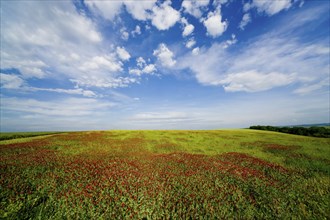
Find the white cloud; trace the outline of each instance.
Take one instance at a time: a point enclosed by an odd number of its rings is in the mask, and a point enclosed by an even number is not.
[[[188,23],[188,21],[184,18],[182,18],[181,21],[183,25],[184,29],[183,27],[183,31],[182,36],[185,37],[191,34],[192,34],[193,30],[194,32],[194,27],[193,25]]]
[[[45,78],[52,80],[71,80],[71,81],[87,87],[112,87],[126,86],[137,81],[127,77],[122,77],[123,64],[116,54],[116,47],[105,45],[102,36],[95,23],[84,15],[78,13],[72,2],[60,1],[45,2],[39,1],[27,1],[23,2],[4,2],[2,5],[3,10],[1,32],[1,40],[2,44],[1,53],[1,67],[5,69],[17,68],[23,79],[36,78],[40,79]]]
[[[107,55],[103,56],[96,56],[91,58],[91,60],[87,61],[81,65],[78,69],[84,71],[84,72],[88,72],[98,70],[102,70],[100,69],[106,70],[112,72],[121,71],[122,69],[122,63],[117,61],[114,55]]]
[[[155,65],[153,64],[148,64],[150,65],[146,65],[143,69],[139,69],[135,68],[136,69],[130,69],[129,72],[130,74],[140,76],[143,74],[148,74],[153,75],[157,70]]]
[[[229,0],[214,0],[212,5],[216,8],[222,6],[220,5],[225,4],[231,1]]]
[[[89,0],[91,1],[86,1],[88,6],[96,13],[109,20],[113,20],[116,15],[120,14],[122,7],[125,6],[127,12],[131,14],[133,18],[137,20],[144,21],[151,20],[151,23],[159,30],[166,30],[173,26],[176,22],[180,20],[180,12],[171,7],[171,1],[167,0],[161,4],[157,6],[157,0],[147,0],[137,1],[125,0],[107,1]],[[125,30],[121,30],[121,36],[123,40],[128,40],[130,34]],[[138,31],[133,34],[138,33]]]
[[[136,25],[135,30],[134,30],[131,32],[132,36],[140,35],[141,33],[141,29],[139,25]]]
[[[102,102],[96,99],[86,98],[69,98],[61,100],[47,101],[39,101],[34,99],[30,99],[12,98],[2,97],[1,102],[2,111],[23,112],[27,113],[31,113],[39,115],[56,116],[66,117],[77,116],[83,116],[88,115],[92,116],[96,110],[99,111],[106,110],[116,105],[114,103],[106,102]]]
[[[148,123],[152,123],[167,122],[165,123],[174,122],[181,122],[189,120],[191,120],[191,116],[184,112],[178,112],[172,111],[170,112],[147,112],[139,113],[130,118],[132,119],[130,120],[141,122]]]
[[[43,91],[50,92],[63,93],[71,95],[81,95],[87,97],[97,97],[98,95],[94,92],[90,90],[85,90],[81,88],[71,89],[52,88],[46,88],[28,87],[24,87],[23,90],[26,91]]]
[[[171,7],[171,1],[168,0],[159,6],[154,6],[152,10],[153,12],[153,14],[151,20],[152,24],[159,30],[166,30],[173,26],[176,22],[180,20],[180,13],[176,10]]]
[[[240,21],[239,28],[244,31],[245,26],[249,23],[251,22],[251,14],[247,12],[254,8],[260,13],[263,13],[269,16],[272,16],[284,10],[287,10],[292,7],[295,3],[299,2],[299,7],[303,6],[304,1],[302,0],[293,0],[295,1],[289,0],[278,0],[270,1],[254,0],[250,3],[245,3],[243,6],[243,12],[245,12],[241,22]]]
[[[322,80],[319,82],[311,84],[305,84],[299,88],[295,90],[294,89],[294,93],[301,95],[304,95],[321,89],[326,88],[329,92],[330,83],[330,79],[329,77]]]
[[[29,78],[30,77],[43,78],[49,75],[47,69],[51,68],[55,62],[62,58],[72,59],[71,55],[75,49],[84,45],[89,45],[92,47],[98,44],[102,41],[102,36],[97,30],[93,22],[77,13],[73,5],[63,2],[53,2],[49,5],[44,2],[25,2],[21,4],[17,2],[4,2],[2,5],[3,10],[1,27],[2,31],[1,38],[2,45],[1,52],[1,65],[3,69],[10,68],[15,68],[19,70],[23,77]],[[59,63],[54,66],[61,66]],[[38,13],[35,12],[37,9]]]
[[[244,14],[241,21],[239,25],[239,28],[242,30],[244,30],[245,26],[249,23],[251,22],[251,15],[249,13],[245,13],[247,14]]]
[[[193,49],[192,52],[193,55],[198,55],[199,53],[199,47],[197,47]]]
[[[148,19],[150,16],[151,12],[150,12],[154,6],[157,0],[151,0],[133,1],[129,0],[124,2],[126,7],[126,9],[132,16],[134,18],[138,20],[144,21]],[[114,1],[109,2],[111,5],[113,2]]]
[[[261,73],[254,70],[249,71],[236,73],[231,73],[227,75],[224,79],[219,81],[219,84],[223,85],[225,91],[234,92],[238,91],[253,92],[269,90],[269,89],[290,84],[296,80],[295,74],[285,74],[276,72],[266,73]]]
[[[24,80],[18,76],[16,75],[10,74],[0,73],[0,83],[2,88],[9,89],[16,89],[21,88],[24,84]]]
[[[271,16],[280,12],[280,11],[289,9],[292,5],[291,0],[270,1],[267,1],[253,0],[252,6],[257,8],[258,12],[262,13],[263,12],[270,16]]]
[[[185,47],[186,46],[188,48],[192,48],[196,43],[197,42],[193,39],[195,38],[190,38],[186,43]]]
[[[236,35],[232,34],[231,39],[230,40],[226,40],[223,44],[223,48],[227,48],[232,45],[236,43],[237,42]]]
[[[172,67],[176,64],[176,60],[173,59],[174,55],[172,51],[168,48],[167,48],[166,44],[162,43],[161,43],[155,51],[154,49],[153,55],[156,56],[163,66],[168,67]]]
[[[329,60],[328,54],[329,48],[325,42],[315,44],[311,43],[302,44],[294,38],[279,37],[276,33],[270,33],[259,37],[236,53],[228,52],[226,42],[213,44],[210,48],[200,48],[198,56],[188,53],[183,57],[179,59],[176,68],[180,69],[185,68],[189,68],[194,74],[198,82],[205,85],[223,86],[226,91],[241,91],[254,92],[267,90],[278,87],[288,85],[303,86],[295,91],[301,93],[324,88],[324,87],[314,82],[324,80],[329,74]]]
[[[93,91],[89,90],[85,90],[81,88],[70,89],[52,88],[46,88],[32,87],[27,85],[27,84],[20,76],[12,74],[8,74],[0,73],[0,79],[1,87],[5,89],[14,89],[19,90],[23,92],[27,92],[44,91],[50,92],[63,93],[73,95],[81,95],[87,97],[95,97],[97,96]]]
[[[129,69],[129,74],[140,76],[143,74],[142,70],[140,69],[135,68],[133,69]]]
[[[252,8],[251,3],[245,3],[243,6],[243,12],[248,12],[251,8],[251,6]]]
[[[134,68],[129,70],[129,73],[133,75],[141,76],[143,74],[150,74],[150,75],[154,74],[157,70],[155,65],[153,64],[147,64],[143,57],[140,57],[136,59],[137,64],[138,68]]]
[[[143,68],[141,67],[145,66],[146,62],[143,57],[139,57],[136,59],[137,65],[138,67]]]
[[[129,34],[126,29],[126,27],[125,29],[124,27],[120,29],[121,37],[123,40],[127,41],[129,38]]]
[[[120,14],[123,7],[124,5],[127,11],[127,12],[131,14],[133,18],[142,21],[146,21],[151,15],[151,11],[155,4],[157,0],[147,0],[137,1],[125,0],[107,1],[91,0],[87,0],[89,1],[85,1],[85,4],[95,13],[100,15],[106,19],[110,20],[114,20],[115,16]]]
[[[142,71],[144,73],[150,74],[156,71],[156,68],[154,64],[148,64],[150,65],[146,65]]]
[[[227,21],[223,21],[222,23],[222,16],[219,8],[214,12],[209,12],[207,17],[204,21],[203,19],[203,23],[207,30],[207,35],[208,35],[214,38],[221,36],[226,30],[228,26],[228,22]]]
[[[123,5],[122,1],[105,1],[91,0],[87,0],[89,1],[85,1],[85,4],[93,11],[98,14],[100,14],[105,18],[111,20],[113,20],[114,17],[120,13]]]
[[[117,54],[121,60],[125,61],[129,60],[131,56],[130,55],[126,50],[124,47],[117,47],[116,50]]]
[[[86,77],[79,79],[71,79],[70,81],[77,84],[78,86],[82,87],[86,86],[87,87],[94,87],[109,88],[113,88],[126,87],[130,84],[135,83],[138,81],[134,78],[128,77],[122,77],[110,78],[112,77],[107,78],[103,78],[92,76],[88,77]]]
[[[182,35],[185,37],[191,34],[194,30],[194,26],[192,24],[188,24],[188,25],[184,27],[184,31],[183,31]]]
[[[204,10],[205,10],[209,3],[209,0],[184,0],[182,3],[182,7],[185,13],[188,13],[192,15],[197,18],[200,18],[202,15]]]

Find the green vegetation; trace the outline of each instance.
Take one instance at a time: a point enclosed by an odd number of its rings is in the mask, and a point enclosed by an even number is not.
[[[15,139],[20,138],[33,137],[46,135],[59,133],[61,132],[4,132],[0,133],[0,141],[5,140]]]
[[[263,126],[257,125],[259,126],[250,126],[250,129],[260,130],[271,131],[286,133],[300,135],[316,137],[319,137],[330,138],[330,129],[327,127],[311,126],[313,127],[281,127],[267,126]]]
[[[291,135],[273,132],[252,130],[216,130],[212,131],[105,131],[65,133],[23,139],[13,139],[0,142],[0,218],[17,219],[144,219],[291,219],[329,219],[330,170],[330,139]]]

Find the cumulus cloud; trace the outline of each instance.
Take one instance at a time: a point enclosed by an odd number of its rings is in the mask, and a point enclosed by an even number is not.
[[[146,62],[144,58],[143,57],[139,57],[136,59],[137,65],[137,66],[141,68],[146,65]]]
[[[124,47],[117,47],[116,50],[117,54],[121,60],[125,61],[129,60],[131,56],[130,55],[126,50]]]
[[[227,40],[223,43],[223,48],[227,48],[232,45],[236,43],[237,41],[236,36],[237,35],[233,34],[231,35],[231,39]]]
[[[199,53],[199,47],[197,47],[193,49],[192,52],[193,55],[198,55]]]
[[[251,6],[252,8],[251,3],[247,2],[249,3],[245,3],[243,6],[243,12],[248,12],[251,8]]]
[[[143,57],[139,57],[136,59],[137,67],[139,68],[134,68],[129,70],[129,73],[133,75],[141,76],[143,74],[150,74],[150,75],[154,74],[157,70],[156,66],[153,64],[147,64],[147,63]]]
[[[84,71],[84,72],[88,72],[96,70],[107,70],[111,72],[121,71],[122,69],[122,63],[117,61],[114,55],[106,55],[102,56],[97,56],[93,57],[89,60],[83,63],[82,64],[78,69]]]
[[[245,13],[247,14],[244,14],[241,21],[239,25],[239,28],[242,30],[244,30],[246,25],[251,22],[251,15],[249,13]]]
[[[121,37],[123,40],[127,41],[129,38],[129,34],[125,27],[124,27],[120,29]]]
[[[159,6],[154,6],[152,10],[153,12],[153,14],[151,20],[152,24],[159,30],[166,30],[173,26],[177,22],[180,20],[180,14],[178,11],[171,7],[171,1],[168,0]]]
[[[194,26],[192,24],[188,24],[186,27],[185,25],[182,35],[185,37],[191,34],[194,30]]]
[[[154,49],[153,55],[156,56],[161,63],[164,67],[172,67],[176,64],[176,60],[174,60],[174,55],[172,51],[165,45],[167,44],[161,43],[155,51]]]
[[[219,7],[224,4],[228,3],[230,0],[213,0],[213,4],[211,4],[215,7]]]
[[[219,8],[217,10],[213,12],[209,12],[207,18],[203,20],[203,23],[207,30],[207,35],[212,37],[215,38],[221,36],[226,30],[228,26],[228,22],[226,21],[222,21],[222,16]]]
[[[132,36],[140,35],[141,33],[141,29],[139,25],[136,25],[135,29],[131,32]]]
[[[153,64],[150,64],[146,65],[141,69],[136,68],[132,69],[129,70],[129,73],[134,75],[141,76],[143,74],[150,74],[150,75],[154,74],[157,70],[155,65]]]
[[[197,42],[193,39],[195,38],[190,38],[186,43],[186,45],[185,43],[186,48],[192,48],[196,43]]]
[[[150,74],[156,71],[156,68],[154,64],[149,64],[145,66],[142,71],[144,73]]]
[[[183,31],[182,36],[185,37],[191,34],[192,34],[193,30],[194,32],[194,27],[193,25],[188,23],[188,21],[184,18],[182,18],[181,21],[183,25]]]
[[[156,0],[143,0],[138,2],[134,1],[127,0],[105,1],[91,0],[87,0],[89,1],[85,1],[85,3],[94,13],[99,14],[106,19],[111,20],[113,20],[115,16],[120,14],[124,6],[125,6],[127,12],[131,14],[133,18],[139,20],[143,21],[147,20],[150,16],[150,10],[152,9],[156,2]]]
[[[105,18],[109,20],[113,20],[116,15],[120,14],[123,7],[125,6],[127,12],[132,15],[133,18],[140,21],[144,21],[151,20],[151,23],[159,30],[167,30],[180,20],[180,12],[171,7],[171,1],[167,0],[161,4],[157,4],[157,0],[152,0],[132,1],[128,0],[106,1],[90,0],[86,2],[87,6],[95,13],[100,15]],[[129,34],[126,30],[122,30],[121,35],[122,39],[128,40]],[[139,33],[138,29],[136,32],[134,31],[133,35]]]
[[[144,21],[148,19],[150,16],[151,12],[150,12],[154,6],[157,0],[144,0],[136,2],[137,1],[133,1],[127,0],[129,1],[124,1],[125,7],[126,5],[126,9],[132,16],[132,17],[138,20]],[[113,4],[113,1],[108,1],[109,4]]]
[[[130,84],[138,82],[137,81],[135,78],[119,76],[114,78],[112,77],[105,78],[107,77],[99,78],[101,77],[89,76],[91,77],[87,77],[80,79],[71,79],[70,81],[76,84],[77,86],[82,87],[91,87],[110,88],[115,88],[126,87]]]
[[[198,18],[200,18],[202,15],[204,10],[205,10],[209,3],[209,0],[184,0],[182,3],[182,7],[184,12],[190,14],[195,17]]]

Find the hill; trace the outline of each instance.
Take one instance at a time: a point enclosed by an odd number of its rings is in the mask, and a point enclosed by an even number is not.
[[[327,219],[328,215],[330,184],[329,170],[330,166],[330,139],[299,136],[266,131],[246,130],[186,131],[102,131],[65,133],[0,141],[0,181],[1,191],[0,218],[19,219],[83,219],[114,218],[155,219],[166,218],[179,219],[200,218],[213,219],[217,218],[224,219],[232,218],[245,219],[284,219],[288,218],[309,219]]]

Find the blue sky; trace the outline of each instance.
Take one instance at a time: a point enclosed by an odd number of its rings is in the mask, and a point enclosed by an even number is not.
[[[1,131],[83,130],[132,129],[207,129],[248,127],[255,124],[282,125],[329,122],[329,17],[330,1],[278,0],[252,0],[158,1],[154,0],[136,1],[119,0],[113,1],[1,1]]]

